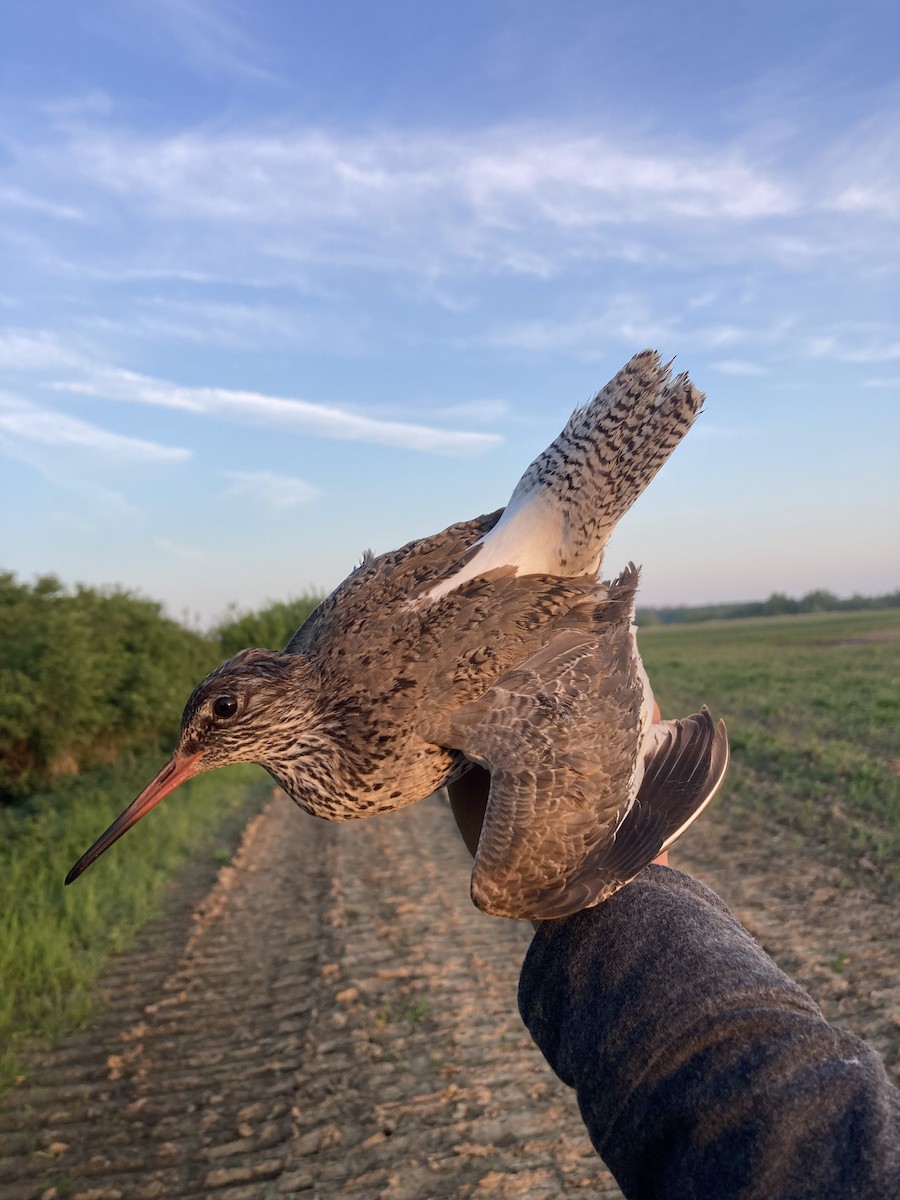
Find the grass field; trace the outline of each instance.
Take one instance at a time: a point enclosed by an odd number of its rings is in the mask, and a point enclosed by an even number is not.
[[[892,886],[900,886],[900,615],[897,609],[843,614],[823,614],[647,628],[638,635],[642,656],[664,715],[685,715],[705,702],[715,716],[727,720],[733,761],[721,799],[736,815],[753,812],[795,830],[860,866],[875,871]]]
[[[90,1012],[92,985],[111,955],[130,947],[139,928],[161,911],[174,873],[192,853],[227,860],[241,828],[272,785],[258,768],[233,768],[191,781],[124,838],[71,887],[62,887],[68,868],[162,765],[156,758],[131,767],[90,771],[34,798],[27,808],[0,809],[0,1089],[11,1081],[22,1040],[35,1035],[54,1035],[79,1024]]]

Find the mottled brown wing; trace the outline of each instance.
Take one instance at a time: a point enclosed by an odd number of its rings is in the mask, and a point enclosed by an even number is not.
[[[292,637],[285,648],[286,652],[313,655],[332,639],[344,639],[352,636],[380,615],[390,618],[396,604],[403,603],[426,587],[441,579],[448,571],[458,570],[474,552],[478,541],[500,520],[503,509],[469,520],[456,523],[434,535],[410,542],[398,549],[375,557],[368,551],[360,563],[340,585],[322,601]]]
[[[521,666],[504,674],[484,695],[450,715],[448,744],[485,766],[491,773],[490,797],[472,879],[473,901],[485,911],[508,916],[541,916],[547,899],[569,889],[568,882],[597,848],[610,840],[632,790],[642,729],[643,688],[628,622],[622,621],[597,631],[565,630],[553,635],[548,644]],[[571,911],[591,903],[586,892]]]
[[[649,725],[643,676],[631,627],[619,622],[599,632],[562,631],[522,666],[505,674],[478,700],[462,707],[450,720],[451,745],[490,770],[491,788],[472,878],[472,900],[486,912],[511,917],[546,918],[563,916],[603,901],[631,879],[687,827],[714,794],[727,764],[727,740],[723,724],[715,728],[707,710],[684,719]]]

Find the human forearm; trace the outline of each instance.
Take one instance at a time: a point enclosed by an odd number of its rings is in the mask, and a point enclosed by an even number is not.
[[[791,1198],[863,1197],[878,1200],[900,1197],[900,1096],[886,1081],[880,1060],[863,1042],[826,1024],[810,997],[772,963],[713,893],[681,873],[653,866],[605,904],[559,922],[545,922],[535,936],[521,975],[519,1007],[536,1041],[561,1078],[575,1088],[591,1138],[630,1198]]]

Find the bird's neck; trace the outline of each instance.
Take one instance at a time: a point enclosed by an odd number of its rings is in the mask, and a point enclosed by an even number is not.
[[[291,799],[306,811],[325,819],[338,820],[351,816],[358,805],[358,789],[348,777],[348,764],[340,729],[327,715],[316,715],[289,742],[273,750],[262,764]]]

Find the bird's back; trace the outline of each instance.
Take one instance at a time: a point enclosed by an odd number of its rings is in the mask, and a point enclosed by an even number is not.
[[[314,655],[330,648],[336,639],[365,635],[366,628],[381,622],[409,604],[409,600],[464,565],[474,552],[478,541],[496,525],[504,510],[500,509],[471,520],[456,523],[436,534],[410,542],[398,549],[374,557],[368,552],[354,570],[314,611],[293,636],[285,648],[286,652]]]

